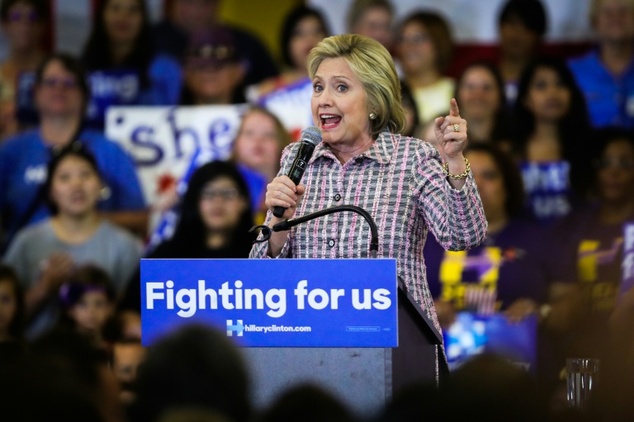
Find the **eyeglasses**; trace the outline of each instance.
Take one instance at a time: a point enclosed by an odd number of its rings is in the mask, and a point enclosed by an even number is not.
[[[240,192],[236,189],[211,189],[207,190],[203,190],[201,193],[201,200],[212,200],[218,198],[225,200],[235,200],[241,196]]]
[[[56,87],[68,90],[77,88],[78,84],[76,80],[72,78],[58,78],[51,77],[47,78],[43,78],[40,83],[42,87],[51,89]]]
[[[77,88],[77,81],[72,78],[44,78],[40,81],[40,85],[46,88],[56,88],[69,89],[73,89]]]
[[[625,158],[603,158],[594,161],[595,168],[600,169],[614,168],[624,170],[634,170],[634,160]]]
[[[78,84],[76,80],[72,78],[57,78],[51,77],[49,78],[43,78],[40,83],[40,86],[51,89],[56,87],[64,89],[69,90],[77,88]]]
[[[11,11],[8,15],[7,20],[14,23],[17,22],[23,22],[34,23],[39,22],[40,18],[39,14],[35,11],[30,11],[26,12],[22,11]]]

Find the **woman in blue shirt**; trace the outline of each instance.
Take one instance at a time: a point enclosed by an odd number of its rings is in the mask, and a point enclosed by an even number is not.
[[[181,69],[177,61],[167,56],[157,54],[153,48],[153,43],[145,0],[105,0],[100,2],[96,11],[92,31],[82,54],[82,60],[88,70],[93,97],[88,109],[88,121],[100,128],[104,124],[107,107],[117,105],[173,105],[178,103],[181,86]]]

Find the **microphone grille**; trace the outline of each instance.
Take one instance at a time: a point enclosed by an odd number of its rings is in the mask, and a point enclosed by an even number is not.
[[[301,138],[302,143],[303,141],[311,143],[311,144],[315,145],[319,144],[322,140],[321,134],[319,130],[315,127],[314,126],[310,126],[302,131]]]

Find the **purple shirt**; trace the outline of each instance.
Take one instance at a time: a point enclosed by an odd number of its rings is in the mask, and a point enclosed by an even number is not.
[[[296,217],[338,205],[353,205],[361,207],[373,216],[379,231],[378,257],[397,258],[398,276],[402,279],[413,297],[440,330],[426,277],[423,249],[428,232],[432,232],[440,245],[447,249],[462,250],[478,245],[485,237],[487,224],[479,195],[472,174],[468,176],[462,190],[456,190],[449,183],[441,167],[441,157],[433,145],[420,140],[386,132],[380,134],[370,149],[342,165],[324,142],[317,145],[302,180],[307,189],[296,210]],[[370,230],[362,216],[348,211],[328,215],[292,228],[279,257],[308,258],[369,258]],[[300,143],[293,143],[284,149],[280,174],[286,174],[296,155]],[[251,258],[267,258],[268,243],[258,243],[252,249]],[[272,214],[268,211],[265,225],[269,224]]]
[[[550,256],[557,256],[556,249],[552,245],[548,231],[537,223],[513,219],[502,229],[493,235],[489,234],[481,245],[466,252],[453,252],[445,251],[431,239],[425,246],[425,256],[428,270],[427,275],[432,297],[452,302],[456,310],[477,310],[477,303],[470,302],[466,294],[467,290],[488,290],[494,293],[496,304],[495,310],[504,310],[516,300],[524,298],[532,299],[538,303],[543,302],[546,298],[548,284],[554,279]]]

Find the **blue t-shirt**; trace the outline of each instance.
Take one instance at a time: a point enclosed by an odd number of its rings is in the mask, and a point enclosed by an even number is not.
[[[520,163],[520,169],[527,198],[528,213],[541,223],[550,224],[560,219],[569,213],[572,207],[573,197],[570,181],[570,164],[566,159],[548,162],[534,162],[524,161]]]
[[[145,105],[149,106],[174,105],[179,103],[182,79],[180,66],[177,61],[167,55],[157,55],[151,63],[147,71],[149,82],[148,87],[141,87],[140,71],[138,69],[124,68],[93,70],[88,74],[88,80],[91,90],[91,99],[87,108],[87,121],[90,126],[101,129],[104,125],[107,109],[111,106]]]
[[[568,64],[586,100],[593,127],[616,126],[634,128],[634,61],[629,65],[621,75],[611,74],[604,66],[600,59],[599,52],[595,50],[581,57],[569,60]]]
[[[47,167],[51,157],[51,151],[40,136],[39,128],[21,133],[3,143],[0,147],[0,207],[2,228],[5,236],[12,237],[21,223],[25,225],[44,219],[50,215],[46,202],[43,197],[37,199],[41,194],[41,188],[47,177]],[[118,144],[108,139],[97,131],[83,130],[78,139],[94,154],[105,185],[110,190],[110,195],[98,204],[99,209],[107,211],[140,210],[145,209],[145,202],[133,160]],[[22,221],[36,199],[40,203],[27,221]]]
[[[536,223],[520,220],[511,220],[501,231],[493,235],[488,235],[483,244],[468,251],[446,251],[438,244],[433,236],[428,237],[424,250],[427,278],[432,296],[453,303],[456,310],[477,311],[477,303],[470,303],[465,294],[467,289],[485,289],[496,293],[496,310],[503,310],[520,298],[529,298],[539,303],[545,300],[549,283],[557,274],[548,257],[549,243],[546,230]]]

